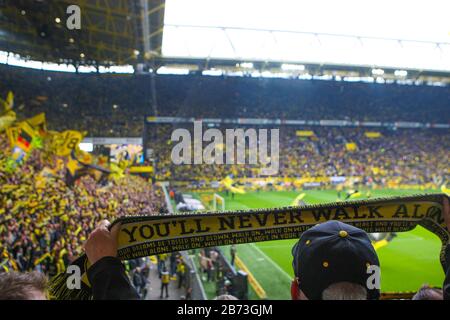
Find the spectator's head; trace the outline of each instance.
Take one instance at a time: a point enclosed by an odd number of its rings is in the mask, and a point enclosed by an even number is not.
[[[0,300],[47,300],[46,292],[47,280],[44,274],[37,272],[29,272],[25,273],[13,272],[5,273],[0,274]]]
[[[442,289],[437,288],[433,288],[427,285],[423,285],[413,297],[412,300],[443,300],[443,293]]]
[[[372,265],[379,266],[379,261],[376,253],[366,232],[358,228],[336,221],[330,221],[315,226],[304,232],[292,251],[293,257],[293,268],[296,277],[292,284],[291,293],[293,299],[328,300],[354,300],[379,299],[379,289],[369,289],[367,285],[368,279],[373,274],[367,270]]]
[[[227,294],[222,294],[224,295],[217,296],[217,297],[213,299],[215,300],[237,300],[239,299],[235,297],[235,296]]]

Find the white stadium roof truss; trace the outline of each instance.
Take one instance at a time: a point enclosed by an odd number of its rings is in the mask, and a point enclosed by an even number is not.
[[[447,15],[450,10],[450,0],[382,0],[372,1],[350,0],[243,0],[166,0],[162,49],[162,57],[259,62],[297,63],[315,65],[354,66],[376,68],[406,69],[448,73],[450,69],[450,20]]]
[[[219,27],[166,24],[164,28],[162,54],[166,57],[221,59],[247,61],[286,62],[312,64],[326,64],[388,68],[442,71],[450,71],[450,43],[364,36],[277,30],[269,30],[233,27]]]

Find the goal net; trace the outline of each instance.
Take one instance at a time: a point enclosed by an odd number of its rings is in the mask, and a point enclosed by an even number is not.
[[[218,207],[220,206],[220,211],[225,211],[225,202],[224,198],[215,193],[213,196],[213,209],[214,211],[218,211]]]

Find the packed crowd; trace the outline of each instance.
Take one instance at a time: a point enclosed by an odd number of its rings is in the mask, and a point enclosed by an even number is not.
[[[314,138],[304,142],[299,140],[294,133],[288,134],[280,147],[281,169],[282,175],[299,177],[318,176],[356,176],[363,177],[366,182],[384,185],[390,180],[396,180],[400,183],[409,184],[442,183],[450,174],[447,161],[450,151],[450,136],[447,132],[428,130],[419,131],[415,130],[384,130],[380,138],[371,139],[365,136],[366,130],[348,128],[344,129],[332,128],[314,129],[318,140]],[[348,143],[355,143],[356,150],[347,150]]]
[[[450,174],[447,160],[450,154],[450,136],[446,130],[421,130],[409,129],[387,130],[377,131],[382,135],[378,138],[367,138],[364,133],[371,130],[355,128],[319,127],[303,127],[302,131],[311,131],[315,134],[311,137],[302,138],[296,135],[298,129],[285,126],[280,128],[279,169],[278,177],[303,178],[346,176],[347,177],[361,177],[366,184],[376,184],[385,186],[390,181],[399,184],[422,184],[431,183],[438,185],[448,180]],[[154,150],[155,168],[159,179],[166,179],[186,181],[192,181],[222,179],[231,174],[236,178],[243,177],[258,177],[260,165],[234,165],[230,164],[222,165],[176,165],[172,163],[171,152],[173,145],[177,142],[171,142],[171,133],[175,127],[168,125],[157,125],[148,129],[157,133],[149,134],[149,144]],[[355,144],[355,150],[347,150],[347,144]],[[185,129],[192,129],[192,124],[185,124]],[[222,153],[226,154],[226,145]]]
[[[438,123],[449,123],[448,104],[450,93],[449,87],[414,86],[394,84],[377,84],[314,80],[263,79],[244,77],[221,77],[156,75],[156,100],[152,101],[150,75],[76,74],[36,70],[0,65],[0,96],[4,96],[8,90],[13,90],[17,98],[17,104],[22,116],[27,117],[44,111],[53,130],[75,129],[80,131],[88,130],[91,136],[131,136],[136,137],[142,135],[144,116],[155,115],[153,106],[157,106],[158,116],[175,116],[205,118],[235,118],[240,117],[255,118],[321,120],[328,119],[382,121],[392,122],[399,121],[412,121]],[[70,125],[66,122],[71,119]]]
[[[82,245],[98,222],[106,218],[113,222],[116,217],[124,215],[149,214],[159,213],[166,210],[162,190],[137,176],[126,175],[121,179],[100,183],[89,175],[82,176],[71,186],[67,185],[65,178],[66,172],[65,159],[54,156],[47,159],[39,149],[33,150],[27,161],[13,171],[8,168],[10,149],[5,133],[0,133],[0,210],[0,272],[13,270],[24,271],[37,270],[51,276],[65,269],[67,265],[83,252]]]

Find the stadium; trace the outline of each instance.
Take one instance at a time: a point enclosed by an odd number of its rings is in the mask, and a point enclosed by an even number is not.
[[[289,300],[299,296],[314,297],[308,279],[354,279],[345,263],[364,255],[364,275],[371,265],[381,269],[380,288],[362,288],[369,299],[450,299],[448,272],[450,215],[445,209],[450,187],[450,28],[447,4],[439,1],[409,1],[406,14],[401,4],[379,1],[368,10],[361,2],[306,1],[138,0],[82,0],[76,1],[2,0],[0,10],[0,300],[29,299],[28,286],[45,293],[40,299],[243,300]],[[326,240],[328,229],[311,237],[315,229],[338,224],[336,248],[329,244],[314,250],[327,254],[312,270],[313,254],[302,256]],[[330,280],[318,299],[353,299],[355,292],[345,294],[328,284],[342,283]],[[346,252],[343,242],[354,238],[367,255]],[[113,269],[122,272],[109,285],[104,275]],[[83,276],[71,276],[75,267]],[[294,279],[301,294],[291,288]]]

